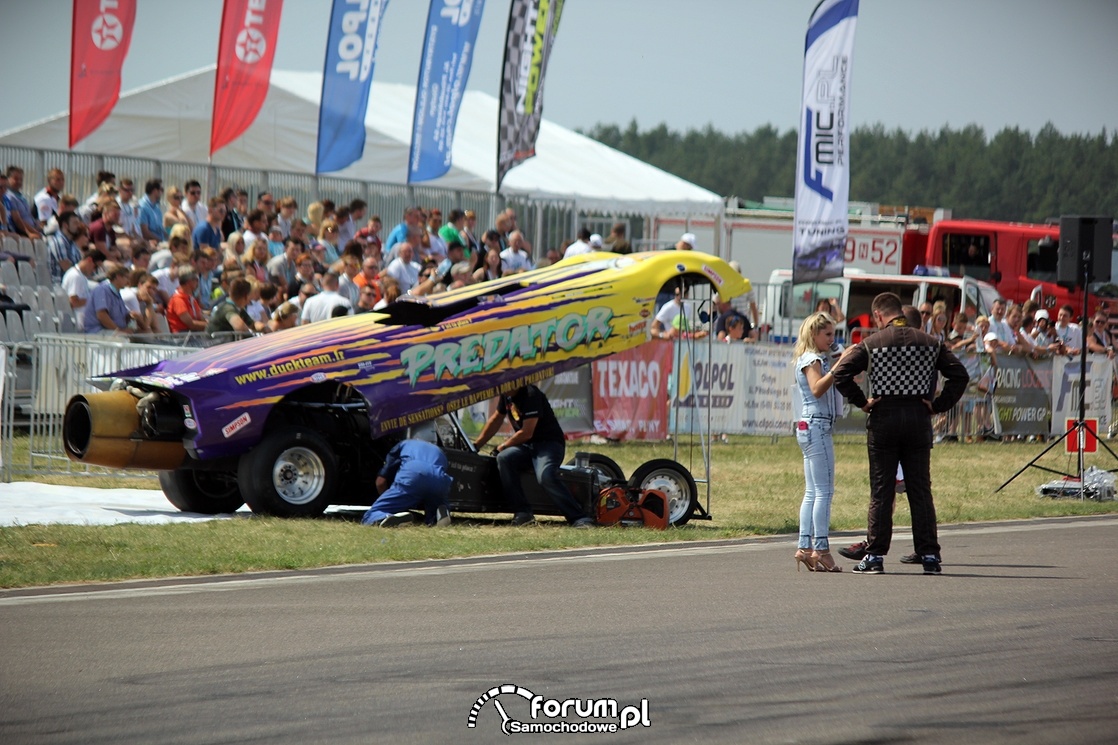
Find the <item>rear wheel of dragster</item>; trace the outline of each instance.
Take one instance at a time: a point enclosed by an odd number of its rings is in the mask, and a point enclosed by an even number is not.
[[[585,453],[587,467],[597,472],[604,482],[625,482],[624,473],[620,466],[612,459],[607,456],[597,454]],[[578,458],[573,458],[567,461],[566,466],[575,465]]]
[[[665,459],[654,459],[643,464],[635,470],[628,482],[629,486],[641,490],[657,490],[664,493],[668,501],[668,522],[672,525],[683,525],[689,521],[698,507],[698,496],[696,483],[688,470],[673,460]]]
[[[332,502],[338,479],[338,465],[335,455],[326,440],[314,431],[301,427],[286,427],[265,437],[258,446],[241,458],[238,469],[238,479],[243,497],[254,513],[284,517],[311,517],[321,515]]]
[[[169,502],[181,511],[213,515],[234,512],[244,504],[238,484],[236,474],[231,472],[184,469],[171,471],[159,471],[160,485]]]

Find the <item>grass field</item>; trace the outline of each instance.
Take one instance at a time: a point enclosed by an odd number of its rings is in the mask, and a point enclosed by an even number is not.
[[[512,528],[506,514],[497,518],[458,515],[450,529],[430,530],[421,526],[388,530],[361,526],[354,514],[303,521],[253,517],[188,524],[87,526],[53,525],[0,528],[0,588],[315,567],[376,562],[416,560],[593,546],[718,539],[755,535],[787,534],[791,556],[803,487],[802,456],[793,438],[738,437],[712,446],[710,521],[696,521],[664,532],[630,528],[600,528],[589,531],[568,530],[558,521],[546,520],[537,526]],[[1039,498],[1033,487],[1059,477],[1030,468],[999,494],[993,491],[1042,450],[1041,444],[991,443],[937,445],[932,456],[933,486],[940,524],[1116,512],[1118,503]],[[860,530],[865,526],[868,478],[864,439],[841,436],[836,442],[837,475],[831,530]],[[648,459],[674,456],[671,443],[635,443],[604,446],[569,445],[568,455],[581,448],[609,455],[629,473]],[[110,477],[54,476],[41,481],[104,487],[157,488],[155,480]],[[1059,446],[1039,463],[1054,470],[1075,471],[1076,464]],[[691,469],[697,480],[703,479],[702,452],[681,447],[678,460]],[[1106,469],[1118,466],[1106,452],[1088,456],[1087,464]],[[901,498],[896,511],[897,525],[908,525],[908,506]],[[700,483],[700,500],[706,504],[706,484]]]

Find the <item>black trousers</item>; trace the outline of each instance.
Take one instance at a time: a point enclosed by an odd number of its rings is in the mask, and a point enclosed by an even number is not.
[[[888,402],[883,400],[876,405],[867,418],[867,441],[871,494],[868,513],[867,554],[887,555],[891,544],[897,463],[903,467],[907,495],[910,507],[915,551],[921,555],[939,555],[936,516],[930,485],[930,454],[933,441],[930,412],[921,401]]]

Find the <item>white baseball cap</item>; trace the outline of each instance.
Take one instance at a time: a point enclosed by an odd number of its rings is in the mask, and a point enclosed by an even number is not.
[[[603,244],[603,240],[601,234],[592,234],[589,239],[589,246],[596,247],[600,248]]]
[[[689,245],[694,249],[697,245],[697,238],[695,234],[690,232],[682,234],[680,241]]]
[[[1049,320],[1050,318],[1048,311],[1044,309],[1038,309],[1035,314],[1035,319],[1037,320],[1042,319]]]

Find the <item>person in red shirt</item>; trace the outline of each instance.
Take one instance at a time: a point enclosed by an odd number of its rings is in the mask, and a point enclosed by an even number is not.
[[[199,283],[198,276],[195,270],[189,266],[181,266],[178,271],[179,286],[168,302],[166,312],[168,327],[172,333],[180,333],[205,330],[207,323],[200,305],[194,295]]]

